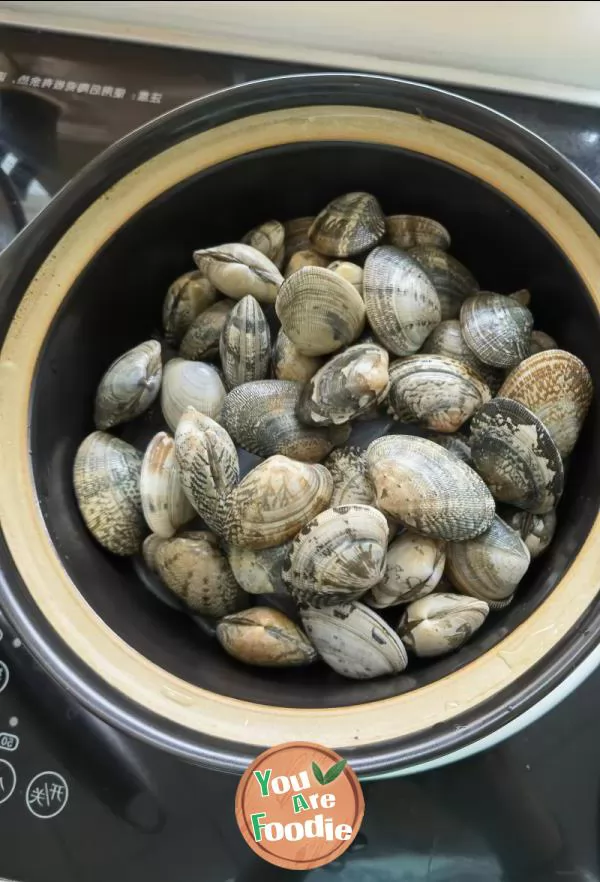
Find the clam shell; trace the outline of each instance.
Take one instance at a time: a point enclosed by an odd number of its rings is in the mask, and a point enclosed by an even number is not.
[[[301,354],[281,328],[277,335],[271,356],[272,367],[275,377],[279,380],[295,381],[303,383],[307,382],[323,364],[323,359],[319,357],[313,357]]]
[[[301,353],[312,356],[329,354],[349,344],[359,337],[364,327],[365,319],[365,306],[354,286],[340,276],[328,269],[317,267],[304,267],[285,279],[280,289],[275,306],[276,312],[284,331]]]
[[[156,551],[155,559],[158,573],[169,589],[183,601],[190,610],[196,613],[213,617],[220,617],[247,607],[248,597],[236,582],[226,557],[218,546],[216,538],[211,532],[189,532],[183,536],[165,540]]]
[[[140,496],[140,479],[142,454],[129,444],[104,432],[96,431],[87,436],[78,448],[73,466],[73,486],[80,511],[88,529],[100,544],[116,555],[131,555],[138,551],[146,531]]]
[[[443,225],[436,221],[427,217],[411,215],[392,215],[385,218],[387,239],[391,245],[401,249],[407,249],[417,246],[432,246],[442,250],[447,250],[450,246],[451,241],[450,234]]]
[[[218,301],[195,318],[182,339],[179,351],[182,358],[195,361],[212,358],[219,356],[219,345],[221,334],[227,318],[237,301],[229,299],[224,299]]]
[[[242,237],[241,242],[253,247],[262,253],[280,269],[283,262],[285,233],[283,224],[276,220],[270,220],[254,228]]]
[[[163,305],[162,319],[166,340],[173,345],[178,345],[187,330],[198,315],[217,301],[217,292],[214,286],[202,272],[195,270],[186,273],[176,279],[168,289]]]
[[[205,363],[175,358],[166,363],[164,370],[161,397],[162,413],[170,429],[174,432],[185,409],[190,406],[210,417],[218,420],[226,394],[226,389],[217,370],[211,365]]]
[[[529,307],[531,300],[531,294],[528,289],[524,288],[525,289],[520,289],[510,294],[509,296],[516,301],[525,307]]]
[[[102,378],[96,393],[94,409],[94,420],[97,429],[104,430],[135,418],[149,408],[158,396],[162,377],[161,347],[159,341],[149,340],[133,348],[115,360],[110,366]]]
[[[195,513],[182,488],[175,452],[175,442],[166,432],[159,432],[149,443],[142,462],[140,484],[142,508],[148,527],[158,536],[165,539],[170,538],[184,524],[194,517]]]
[[[322,658],[334,671],[343,676],[354,679],[368,679],[402,672],[407,664],[406,650],[398,636],[375,611],[357,601],[348,601],[332,606],[317,608],[307,607],[301,610],[301,619],[307,634]]]
[[[184,412],[178,424],[175,436],[175,447],[181,484],[186,495],[194,508],[210,528],[220,533],[222,529],[220,503],[223,497],[231,491],[239,481],[239,463],[236,449],[227,432],[215,421],[191,407]]]
[[[541,352],[526,359],[511,372],[501,388],[499,395],[521,402],[543,422],[563,457],[567,456],[572,452],[591,403],[593,392],[593,383],[589,372],[581,360],[565,350],[554,349]]]
[[[255,297],[259,302],[274,303],[282,278],[281,274],[273,262],[258,250],[249,245],[238,243],[230,243],[225,245],[194,251],[194,259],[198,267],[219,291],[232,298],[238,300],[249,294]]]
[[[284,380],[269,380],[243,384],[232,390],[226,397],[221,414],[221,422],[235,441],[244,449],[263,457],[280,454],[305,462],[318,462],[332,450],[334,443],[327,428],[303,425],[297,417],[296,412],[302,391],[302,384]]]
[[[296,252],[291,255],[285,266],[284,277],[287,278],[300,269],[313,266],[320,267],[327,267],[329,263],[328,258],[324,257],[311,249],[307,248]]]
[[[344,258],[361,253],[374,246],[383,238],[385,231],[385,219],[377,199],[370,194],[362,192],[354,192],[335,198],[317,215],[309,231],[309,238],[313,248],[323,254],[338,258]]]
[[[387,349],[397,355],[410,355],[418,350],[432,330],[441,321],[441,308],[437,292],[425,272],[416,261],[407,254],[391,246],[381,246],[370,253],[366,260],[363,277],[363,293],[369,324],[374,332]]]
[[[507,507],[501,513],[502,518],[510,528],[518,532],[528,549],[532,559],[538,557],[548,548],[552,541],[556,529],[557,521],[556,511],[552,510],[542,515],[535,514],[522,510]]]
[[[303,463],[278,455],[271,457],[252,470],[230,494],[224,502],[225,516],[225,537],[231,545],[259,549],[280,545],[294,537],[303,526],[328,506],[333,487],[330,474],[323,466]]]
[[[457,318],[462,304],[465,299],[479,290],[479,285],[469,270],[454,257],[443,250],[433,246],[420,245],[410,249],[410,256],[420,264],[427,274],[434,286],[438,294],[443,320]]]
[[[378,507],[385,513],[394,517],[423,534],[451,541],[459,541],[476,536],[488,529],[493,519],[495,508],[492,495],[476,472],[440,446],[429,440],[409,435],[397,436],[392,435],[374,440],[367,449],[367,460],[369,475],[375,488]]]
[[[257,300],[249,295],[240,300],[227,317],[222,333],[220,343],[221,363],[227,384],[230,389],[247,382],[264,379],[268,374],[270,355],[270,331],[264,314]]]
[[[463,363],[441,355],[415,355],[393,363],[390,370],[390,382],[388,405],[398,420],[419,423],[432,430],[440,432],[455,432],[466,422],[481,405],[490,400],[491,396],[489,388],[473,370]]]
[[[504,380],[505,375],[502,370],[485,364],[479,360],[469,347],[463,337],[459,320],[450,319],[441,322],[431,333],[421,348],[422,353],[441,355],[448,357],[465,364],[477,373],[494,394],[498,391]]]
[[[560,349],[555,339],[543,331],[534,329],[531,333],[530,342],[530,356],[551,349]]]
[[[357,447],[347,447],[333,450],[323,464],[328,468],[333,480],[333,491],[331,499],[331,507],[353,504],[376,506],[375,497],[375,491],[368,475],[365,451]]]
[[[260,550],[230,546],[229,551],[229,562],[236,579],[243,589],[252,595],[277,593],[286,590],[282,578],[282,568],[290,553],[293,543],[289,541],[282,545]]]
[[[287,262],[292,254],[300,250],[310,249],[310,243],[308,234],[314,220],[314,216],[306,216],[297,218],[284,222],[285,241],[284,244],[284,261]]]
[[[467,439],[462,435],[458,433],[445,434],[441,433],[427,432],[427,438],[446,449],[450,453],[466,464],[471,465],[471,450]]]
[[[348,261],[337,260],[328,264],[328,268],[345,279],[353,285],[362,297],[362,287],[363,269],[356,264]]]
[[[475,467],[485,480],[494,496],[499,500],[533,512],[542,514],[556,507],[563,490],[564,476],[562,461],[558,450],[545,426],[535,415],[519,402],[499,397],[480,408],[471,421],[471,456]]]
[[[361,343],[350,347],[329,360],[304,386],[298,405],[297,412],[302,421],[319,425],[343,424],[368,411],[382,402],[388,392],[389,384],[388,366],[389,358],[387,351],[381,347],[370,343]]]
[[[426,658],[433,657],[457,650],[466,643],[485,620],[489,612],[489,605],[481,600],[454,594],[436,593],[409,604],[397,628],[405,645],[417,656]]]
[[[154,573],[158,573],[156,562],[156,553],[161,544],[165,541],[164,538],[152,533],[144,539],[142,546],[142,556],[148,568]]]
[[[448,544],[446,570],[451,582],[460,592],[485,601],[503,601],[512,596],[529,567],[531,558],[529,550],[517,532],[506,524],[501,518],[495,516],[490,529],[480,536],[467,541]]]
[[[313,663],[317,658],[316,651],[302,630],[280,611],[269,607],[256,607],[224,617],[217,626],[216,635],[224,650],[239,661],[252,665],[271,667],[294,667]]]
[[[509,368],[515,366],[528,355],[533,319],[531,312],[511,297],[488,292],[484,292],[464,300],[460,312],[461,329],[467,344],[479,359],[485,363],[496,367]]]
[[[383,608],[413,601],[426,596],[434,591],[443,575],[446,558],[446,543],[442,540],[420,535],[407,529],[391,543],[387,551],[385,573],[381,581],[373,587],[366,601],[370,605],[376,608]]]
[[[309,603],[316,606],[336,604],[344,600],[356,599],[380,581],[384,573],[388,538],[388,527],[384,516],[375,508],[365,505],[346,505],[325,510],[304,526],[294,539],[289,559],[283,569],[283,577],[296,601]]]

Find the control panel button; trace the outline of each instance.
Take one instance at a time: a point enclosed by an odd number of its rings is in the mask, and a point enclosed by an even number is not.
[[[0,661],[0,693],[5,689],[9,681],[10,675],[9,669],[6,664],[2,661]]]
[[[18,748],[20,739],[19,740],[19,736],[13,733],[4,732],[0,732],[0,751],[14,751]]]
[[[45,771],[34,776],[27,786],[25,797],[26,804],[30,812],[35,816],[42,819],[49,819],[57,816],[65,807],[69,798],[69,789],[66,781],[62,775],[53,771]]]
[[[8,800],[12,795],[16,786],[17,778],[15,770],[11,763],[3,759],[0,759],[0,805]]]

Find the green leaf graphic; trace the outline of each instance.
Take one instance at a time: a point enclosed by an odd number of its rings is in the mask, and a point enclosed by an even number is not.
[[[345,767],[347,763],[347,759],[342,759],[333,765],[325,774],[323,783],[328,784],[334,781],[341,774]]]
[[[313,761],[312,764],[312,770],[315,778],[319,784],[323,785],[325,782],[323,774],[320,768],[317,763]]]

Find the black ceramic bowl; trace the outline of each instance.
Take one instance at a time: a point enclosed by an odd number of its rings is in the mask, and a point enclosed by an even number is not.
[[[596,661],[600,551],[597,517],[600,489],[597,400],[572,459],[554,545],[530,570],[512,607],[491,617],[472,642],[456,654],[390,679],[353,683],[318,665],[309,670],[283,673],[240,666],[184,616],[165,607],[140,584],[129,561],[107,555],[85,530],[72,494],[71,467],[78,443],[92,428],[92,401],[97,382],[112,359],[159,328],[161,304],[169,282],[189,268],[194,248],[234,240],[262,220],[313,214],[335,196],[354,189],[375,193],[387,213],[415,213],[436,217],[452,231],[453,253],[473,271],[482,288],[505,292],[524,287],[531,289],[536,324],[584,360],[600,389],[600,247],[595,231],[600,223],[600,201],[593,185],[546,144],[511,121],[470,101],[425,86],[372,76],[316,74],[252,83],[187,105],[157,120],[111,148],[74,180],[7,251],[0,262],[0,285],[3,344],[0,379],[0,508],[3,530],[0,600],[17,629],[47,669],[96,713],[157,745],[200,763],[239,772],[263,746],[289,740],[317,740],[339,749],[363,775],[427,767],[497,740],[560,698]]]

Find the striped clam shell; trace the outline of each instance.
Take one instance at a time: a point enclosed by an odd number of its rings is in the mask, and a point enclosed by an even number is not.
[[[318,608],[308,607],[301,609],[301,619],[307,634],[322,658],[335,672],[345,677],[362,680],[401,673],[407,665],[407,655],[402,641],[389,625],[372,609],[358,601],[347,601],[336,605]]]
[[[468,440],[465,436],[459,433],[452,433],[448,434],[432,432],[428,432],[426,437],[430,440],[443,447],[450,453],[467,464],[471,466],[471,452]]]
[[[562,494],[564,482],[564,471],[560,454],[548,431],[540,420],[523,405],[514,400],[498,397],[485,405],[474,415],[470,427],[471,458],[475,467],[485,480],[494,496],[499,500],[536,513],[543,514],[555,508]]]
[[[590,373],[581,360],[571,353],[558,349],[551,349],[531,356],[519,364],[506,379],[499,394],[522,403],[542,421],[552,437],[563,457],[568,456],[573,450],[592,400],[593,384]]]
[[[195,516],[195,511],[185,494],[180,479],[180,474],[176,458],[174,440],[165,432],[160,432],[150,441],[144,455],[141,469],[140,488],[143,513],[149,528],[158,536],[165,539],[170,538],[183,525]]]
[[[392,215],[385,218],[387,239],[390,244],[401,249],[407,249],[417,246],[432,246],[442,250],[447,250],[450,246],[451,241],[450,234],[442,224],[428,217],[412,215]]]
[[[482,600],[449,593],[435,593],[410,604],[405,611],[398,626],[398,631],[406,647],[419,657],[425,658],[438,656],[457,650],[466,643],[481,626],[487,617],[490,608],[488,604]]]
[[[490,529],[480,536],[463,542],[448,543],[446,571],[451,582],[461,593],[487,601],[503,601],[512,596],[529,567],[531,556],[529,550],[517,531],[508,526],[501,518],[495,516]]]
[[[316,216],[309,232],[309,237],[312,247],[320,253],[337,258],[345,258],[361,253],[374,246],[383,238],[385,231],[385,219],[377,199],[370,194],[362,192],[354,192],[335,198]]]
[[[460,312],[461,329],[467,344],[479,359],[485,363],[499,368],[512,368],[529,355],[530,337],[533,325],[533,317],[529,309],[508,296],[487,292],[483,292],[464,300]]]
[[[226,298],[220,300],[196,317],[182,339],[179,352],[182,358],[195,361],[213,358],[219,355],[219,344],[222,331],[228,315],[236,304],[233,300]]]
[[[276,220],[269,220],[252,229],[242,237],[241,242],[251,246],[258,250],[274,263],[277,268],[281,269],[284,256],[284,246],[285,232],[283,224]]]
[[[441,304],[442,319],[452,319],[458,317],[463,301],[478,291],[479,285],[468,269],[454,257],[439,248],[429,245],[419,245],[410,249],[410,256],[417,261],[425,271],[436,289]]]
[[[218,290],[227,296],[237,300],[249,294],[255,297],[260,303],[274,303],[282,278],[281,273],[272,261],[254,247],[240,243],[229,243],[220,246],[194,251],[194,259],[198,267]]]
[[[271,357],[272,369],[276,379],[306,383],[323,364],[323,358],[302,355],[280,327],[273,347]]]
[[[508,526],[517,531],[529,550],[532,559],[541,555],[551,544],[557,525],[557,516],[554,510],[540,515],[506,506],[501,513],[502,518]]]
[[[191,361],[180,358],[173,358],[164,367],[161,394],[161,404],[163,415],[170,429],[174,432],[183,413],[190,406],[212,418],[218,419],[226,396],[226,390],[219,373],[212,365],[201,362]]]
[[[440,432],[453,432],[460,428],[480,406],[491,399],[490,389],[473,370],[463,363],[441,355],[415,355],[393,363],[390,372],[390,383],[388,404],[397,419],[407,422],[416,422],[432,430]]]
[[[179,277],[170,285],[163,304],[162,319],[165,336],[168,342],[174,345],[178,345],[191,324],[198,315],[216,302],[218,295],[214,286],[202,272],[195,270],[186,273]]]
[[[310,664],[317,660],[317,652],[301,629],[281,611],[268,607],[254,607],[245,611],[226,616],[218,624],[216,630],[217,639],[226,652],[243,663],[257,666],[285,668]]]
[[[365,263],[363,278],[363,294],[369,323],[373,331],[385,347],[396,355],[410,355],[418,350],[432,330],[441,321],[441,308],[437,292],[425,272],[416,261],[407,254],[391,246],[382,246],[372,250]]]
[[[97,429],[104,430],[133,419],[141,414],[151,406],[159,394],[162,376],[161,347],[159,341],[149,340],[129,350],[114,361],[102,377],[96,393],[94,408],[94,419]]]
[[[387,551],[385,573],[381,581],[373,587],[365,602],[376,608],[384,608],[413,601],[426,596],[434,591],[443,575],[446,558],[446,543],[442,540],[420,535],[410,530],[405,530],[400,536],[393,540]]]
[[[227,316],[221,335],[219,348],[222,366],[227,385],[230,389],[247,382],[264,379],[268,375],[270,356],[270,331],[264,314],[257,300],[249,295],[240,300]]]
[[[364,327],[365,319],[365,306],[354,286],[331,270],[319,267],[304,267],[286,278],[281,286],[275,306],[276,312],[285,333],[301,353],[312,356],[332,353],[351,343],[359,337]]]
[[[504,380],[505,374],[501,369],[487,365],[480,361],[467,344],[463,336],[459,320],[449,319],[441,322],[431,333],[421,348],[421,353],[440,355],[462,362],[477,373],[494,394],[498,391]]]
[[[495,507],[492,495],[476,472],[440,446],[424,438],[406,435],[391,435],[374,440],[367,449],[367,462],[370,476],[375,488],[378,507],[384,512],[423,534],[451,541],[461,541],[478,535],[488,529],[493,519]]]
[[[244,590],[251,594],[267,594],[278,593],[285,589],[282,577],[282,569],[288,557],[293,543],[289,541],[281,545],[263,549],[240,548],[236,546],[229,547],[229,563],[238,582]]]

